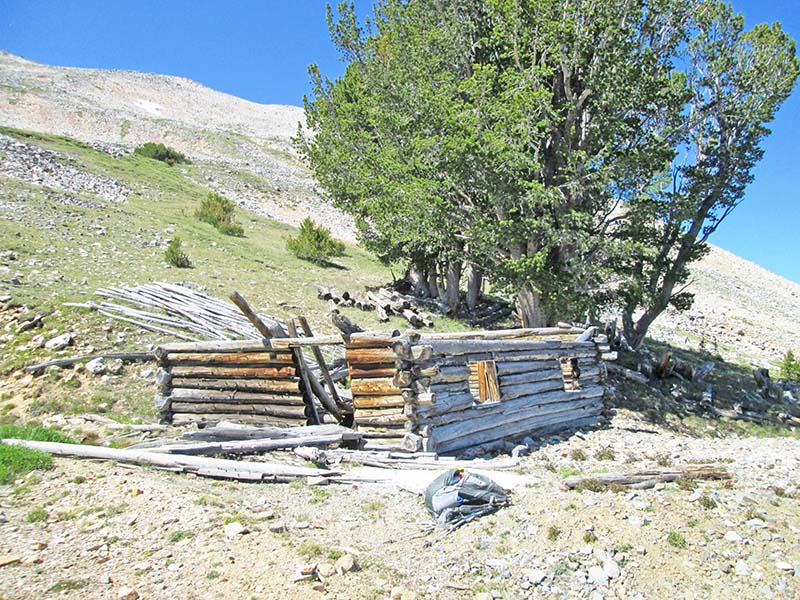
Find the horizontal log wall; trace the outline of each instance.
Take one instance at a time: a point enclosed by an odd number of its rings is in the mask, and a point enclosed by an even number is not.
[[[167,419],[177,425],[189,424],[212,425],[221,420],[230,420],[249,424],[286,426],[311,424],[314,419],[292,348],[275,346],[258,340],[238,341],[167,344],[158,348],[155,353],[161,363],[157,378],[159,387],[156,398],[156,404]]]
[[[354,419],[356,430],[363,434],[368,447],[400,448],[408,428],[409,420],[405,413],[406,401],[402,395],[400,385],[413,382],[410,377],[405,382],[401,380],[398,359],[391,345],[400,332],[388,331],[383,333],[373,332],[352,334],[346,345],[345,355],[350,375],[354,410]]]
[[[407,430],[421,436],[426,451],[449,452],[505,438],[591,424],[600,421],[604,409],[602,380],[605,372],[599,357],[610,350],[602,336],[580,341],[592,334],[579,329],[549,328],[540,330],[512,330],[505,332],[473,332],[458,334],[407,335],[392,341],[399,368],[395,381],[402,384],[401,394],[405,401],[404,413],[408,419]],[[478,361],[493,361],[500,397],[499,401],[478,404],[476,374]],[[579,369],[573,373],[574,363]]]

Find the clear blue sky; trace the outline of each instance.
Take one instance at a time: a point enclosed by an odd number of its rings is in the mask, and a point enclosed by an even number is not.
[[[0,0],[0,48],[39,62],[56,65],[137,70],[188,77],[213,88],[258,102],[301,105],[302,96],[309,91],[307,67],[310,62],[318,62],[324,75],[334,77],[344,69],[329,40],[325,18],[325,2],[310,0],[235,0],[221,3],[204,0]],[[712,242],[800,284],[800,92],[797,88],[772,125],[774,132],[765,144],[766,154],[755,173],[756,178],[747,191],[746,198],[712,237]],[[764,21],[779,21],[796,40],[800,39],[800,7],[797,0],[733,0],[734,7],[745,15],[747,26]],[[363,11],[370,3],[360,0],[356,5]]]

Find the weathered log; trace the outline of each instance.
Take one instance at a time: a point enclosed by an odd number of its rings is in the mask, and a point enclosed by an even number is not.
[[[365,426],[374,426],[397,425],[405,424],[408,420],[403,414],[390,414],[379,416],[363,417],[358,413],[356,413],[355,422],[358,427]]]
[[[455,394],[449,394],[445,396],[440,395],[436,397],[435,402],[427,404],[407,404],[405,408],[407,416],[413,420],[419,420],[453,411],[464,410],[474,405],[474,397],[469,391]]]
[[[228,413],[234,412],[240,415],[260,415],[296,419],[305,419],[305,406],[258,404],[232,403],[198,403],[177,401],[173,398],[171,409],[174,414],[182,413],[205,414]]]
[[[313,446],[328,446],[341,444],[344,440],[354,440],[361,439],[362,435],[357,432],[350,430],[347,436],[341,433],[335,434],[302,436],[289,438],[271,439],[238,440],[215,442],[197,442],[167,445],[148,449],[148,452],[160,452],[168,454],[196,455],[210,455],[223,453],[241,455],[259,453],[279,449]]]
[[[581,359],[596,359],[598,354],[592,349],[580,350],[574,349],[567,351],[542,349],[538,350],[522,350],[482,352],[471,352],[467,354],[438,355],[437,362],[442,366],[450,366],[485,360],[494,360],[498,362],[513,362],[520,361],[527,362],[547,360],[558,360],[566,355]]]
[[[275,338],[288,337],[286,331],[276,321],[269,324],[265,323],[252,309],[248,303],[242,295],[235,291],[229,296],[232,302],[236,305],[255,328],[265,338]]]
[[[521,372],[511,375],[502,375],[499,377],[500,385],[503,387],[549,380],[562,380],[562,371],[560,367],[545,370],[526,372]]]
[[[580,334],[584,332],[583,329],[571,327],[569,328],[550,327],[546,328],[520,328],[499,330],[483,331],[472,331],[448,333],[444,333],[422,334],[423,341],[434,340],[509,340],[517,338],[539,337],[551,335]]]
[[[233,411],[228,413],[177,413],[171,416],[171,423],[176,426],[195,424],[202,426],[214,425],[222,421],[230,421],[248,424],[259,425],[272,425],[281,424],[287,426],[299,426],[308,425],[309,418],[288,418],[273,416],[239,414]]]
[[[412,388],[417,394],[426,393],[440,394],[443,393],[455,393],[468,391],[470,388],[470,384],[469,380],[465,378],[465,379],[448,383],[431,384],[430,380],[420,379],[413,382]]]
[[[564,480],[565,487],[569,489],[586,489],[599,490],[610,487],[619,486],[629,487],[638,489],[652,487],[659,482],[671,482],[679,479],[694,479],[713,480],[730,479],[731,475],[726,470],[708,465],[697,465],[681,469],[659,470],[646,470],[629,473],[610,473],[594,474],[587,476],[571,476]]]
[[[326,409],[339,422],[343,422],[343,411],[350,412],[339,397],[336,388],[326,365],[325,360],[321,352],[317,346],[312,346],[312,352],[318,365],[319,369],[328,388],[329,398],[324,394],[324,390],[318,390],[315,385],[315,391]],[[297,320],[306,335],[310,337],[314,336],[305,316],[299,316]]]
[[[274,391],[273,380],[267,379],[207,378],[179,377],[172,377],[170,381],[170,387],[178,388],[206,390],[222,390],[230,392],[267,392]],[[299,385],[294,389],[299,391]]]
[[[649,380],[645,375],[618,365],[608,364],[607,368],[610,373],[619,375],[627,379],[644,385],[648,384]]]
[[[389,348],[348,348],[345,355],[348,363],[352,365],[373,365],[377,364],[386,365],[393,365],[397,358],[397,356],[393,350]]]
[[[384,416],[399,416],[404,414],[402,407],[377,407],[379,408],[359,409],[358,413],[359,417],[364,418]]]
[[[450,367],[436,368],[434,374],[430,378],[430,383],[433,384],[450,383],[469,380],[470,370],[467,366],[456,366],[454,367]],[[417,375],[420,377],[425,377],[420,370]]]
[[[245,392],[238,390],[221,390],[184,388],[174,387],[171,392],[170,396],[173,401],[183,401],[219,403],[236,403],[241,402],[251,404],[297,405],[305,403],[303,397],[299,392],[299,388],[295,387],[292,394],[269,393]],[[274,382],[267,380],[259,382],[266,387]]]
[[[244,473],[265,481],[278,478],[293,478],[317,476],[326,477],[336,475],[334,471],[291,466],[277,463],[237,461],[202,457],[171,455],[136,450],[107,448],[105,447],[11,439],[3,439],[1,443],[27,447],[60,456],[118,461],[123,463],[144,464],[169,468],[179,468],[185,471],[203,474],[205,469],[214,469],[218,476],[229,474],[230,478],[239,479],[239,474]]]
[[[575,350],[594,351],[595,347],[593,342],[543,341],[519,340],[454,340],[425,340],[432,348],[434,353],[445,355],[461,355],[473,353],[521,351],[561,350],[566,351]]]
[[[212,442],[242,440],[295,438],[308,436],[332,435],[337,434],[341,435],[348,440],[350,435],[358,437],[357,433],[348,428],[331,424],[294,427],[285,427],[267,426],[255,427],[242,425],[238,423],[221,421],[214,427],[185,432],[180,439],[190,441],[205,441]]]
[[[355,397],[361,394],[370,395],[397,395],[401,390],[393,383],[393,378],[387,378],[357,379],[351,381],[351,389]]]
[[[557,360],[540,360],[536,361],[528,361],[508,362],[496,361],[498,376],[502,379],[503,377],[522,373],[532,373],[560,368],[559,364]]]
[[[359,379],[382,378],[395,377],[396,369],[393,365],[389,366],[385,365],[359,365],[351,368],[349,372],[352,380]]]
[[[540,435],[547,431],[556,431],[562,429],[572,429],[592,425],[600,421],[602,417],[598,414],[586,414],[580,409],[576,411],[568,411],[532,419],[524,419],[504,424],[494,428],[477,431],[473,435],[449,440],[439,443],[430,438],[427,445],[427,449],[443,453],[450,452],[467,447],[478,445],[502,439],[517,437],[523,435]]]
[[[124,353],[107,353],[77,356],[73,357],[50,360],[40,363],[28,366],[23,369],[27,372],[36,372],[53,366],[60,367],[64,367],[71,366],[80,362],[84,362],[96,359],[112,360],[116,359],[125,362],[146,362],[156,360],[155,354],[149,352],[128,352]]]
[[[359,332],[351,334],[350,338],[347,344],[348,348],[390,348],[394,338],[400,335],[399,330],[393,329],[386,329],[388,330],[376,331]]]
[[[501,401],[506,401],[525,396],[533,396],[541,393],[559,390],[564,390],[564,381],[559,377],[558,379],[550,379],[522,384],[516,385],[507,385],[501,387]]]
[[[312,387],[312,379],[319,385],[318,381],[310,374],[305,362],[305,358],[300,348],[296,347],[292,349],[296,368],[300,377],[300,388],[306,401],[306,405],[307,409],[306,413],[309,418],[310,424],[320,424],[321,420],[314,401],[314,395],[315,391]],[[293,337],[297,337],[297,331],[293,317],[287,324],[289,334]]]
[[[412,383],[414,381],[414,377],[411,371],[405,370],[400,371],[396,371],[393,376],[393,384],[399,388],[409,387]]]
[[[424,361],[430,359],[433,355],[433,348],[429,345],[420,344],[412,346],[411,351],[411,357],[403,357],[405,358],[409,358],[415,361]]]
[[[184,366],[272,366],[283,368],[293,364],[292,352],[282,352],[278,353],[262,352],[232,353],[167,353],[161,360],[169,365]]]
[[[354,405],[357,410],[364,409],[384,407],[389,408],[399,407],[401,408],[405,405],[405,401],[402,395],[388,395],[378,396],[358,395],[353,398]]]
[[[272,349],[268,340],[262,339],[258,340],[232,340],[197,342],[181,342],[162,344],[154,350],[157,358],[161,359],[169,353],[223,353],[268,352]]]
[[[267,367],[221,367],[187,366],[185,367],[173,367],[171,371],[173,377],[173,386],[178,385],[174,382],[175,378],[192,378],[219,379],[227,377],[234,379],[258,378],[269,382],[264,389],[291,391],[297,389],[297,379],[294,375],[294,369],[292,369],[292,376],[280,379],[276,379],[276,369]]]

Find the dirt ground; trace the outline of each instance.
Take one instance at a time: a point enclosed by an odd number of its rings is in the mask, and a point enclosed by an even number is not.
[[[797,598],[800,594],[800,510],[798,501],[800,440],[785,438],[688,438],[646,424],[623,412],[606,428],[554,438],[530,453],[512,473],[515,483],[512,506],[465,526],[431,544],[438,533],[412,537],[431,522],[420,497],[396,487],[379,484],[312,486],[301,480],[291,484],[245,484],[95,461],[58,458],[52,470],[36,473],[0,490],[0,555],[20,556],[20,562],[0,567],[0,598],[272,598],[289,599],[402,598]],[[678,466],[705,462],[729,470],[731,481],[666,484],[647,490],[580,492],[563,489],[566,475]],[[318,577],[295,581],[302,567],[317,565]],[[268,459],[304,463],[289,453],[275,454]]]

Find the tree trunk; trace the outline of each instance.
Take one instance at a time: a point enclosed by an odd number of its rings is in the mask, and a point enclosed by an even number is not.
[[[459,292],[459,285],[462,269],[462,263],[455,261],[448,263],[446,278],[446,302],[449,314],[455,314],[460,303]]]
[[[417,297],[422,298],[426,298],[430,296],[430,292],[427,280],[426,273],[413,262],[408,269],[407,277],[412,286],[412,293]]]
[[[428,287],[431,298],[437,299],[440,295],[438,281],[439,278],[436,266],[435,265],[430,268],[428,275]]]
[[[547,318],[541,306],[540,293],[534,289],[530,283],[526,283],[519,291],[517,295],[517,308],[522,328],[530,328],[545,327],[547,324]]]
[[[468,309],[472,312],[476,309],[483,281],[483,271],[472,263],[467,266],[467,288],[466,301]]]

